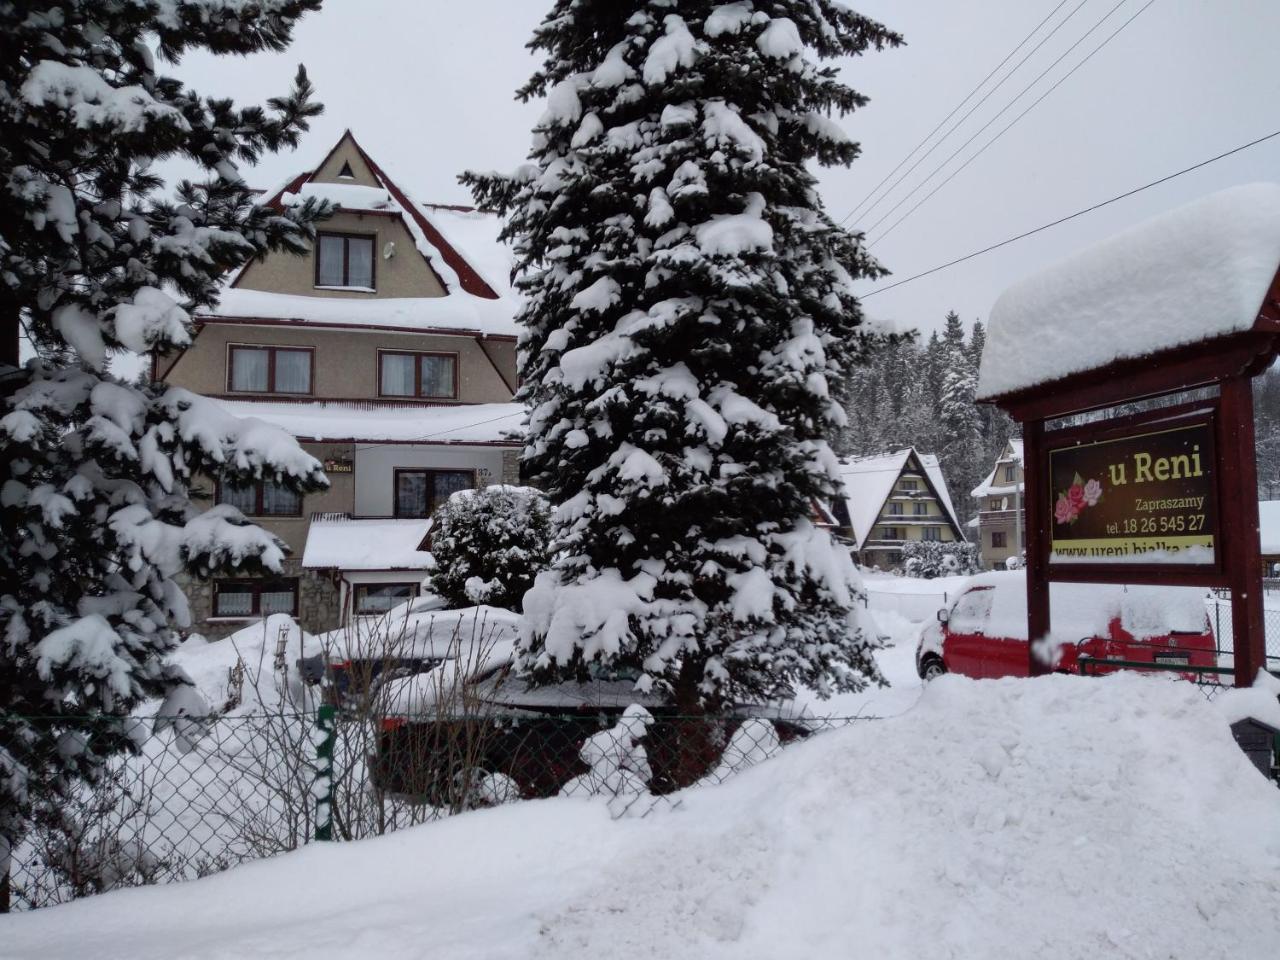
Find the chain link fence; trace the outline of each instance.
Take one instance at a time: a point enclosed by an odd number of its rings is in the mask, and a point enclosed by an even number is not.
[[[136,755],[113,758],[96,783],[82,786],[69,795],[33,796],[35,817],[12,853],[0,910],[31,910],[123,887],[189,880],[321,840],[356,840],[484,807],[554,796],[599,797],[615,817],[644,815],[659,806],[677,805],[682,788],[719,783],[797,742],[865,718],[787,719],[740,715],[681,717],[632,706],[625,711],[434,716],[364,716],[325,705],[314,711],[249,713],[147,722],[159,728]]]

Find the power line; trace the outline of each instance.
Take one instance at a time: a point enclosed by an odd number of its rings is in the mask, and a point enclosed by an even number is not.
[[[950,261],[861,295],[860,299],[865,299],[925,277],[1057,226],[1154,187],[1280,136],[1280,129],[1207,159],[1058,219]]]
[[[1129,0],[1118,0],[1118,2],[1046,68],[1021,90],[994,115],[943,161],[934,168],[914,187],[866,230],[868,234],[887,219],[994,123],[1053,69],[1082,43],[1121,7]]]
[[[1154,4],[1155,0],[1149,0],[1146,4],[1136,12],[1041,95],[932,190],[872,241],[871,245],[880,242],[915,211],[952,180],[1006,133],[1025,116],[1095,55],[1139,16]]]
[[[868,194],[861,199],[840,221],[841,226],[860,211],[864,203],[869,199],[923,146],[1015,55],[1048,20],[1051,19],[1069,0],[1059,0],[1058,4],[984,77],[949,114],[945,117],[918,143],[900,160],[898,164],[883,177]],[[1070,19],[1070,15],[1044,39],[1046,40]],[[988,97],[997,90],[998,86],[988,93]],[[872,209],[881,201],[877,200],[870,209]],[[1008,78],[1015,71],[1011,71],[1004,79]]]

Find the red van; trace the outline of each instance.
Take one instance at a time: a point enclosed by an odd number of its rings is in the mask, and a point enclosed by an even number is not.
[[[1217,666],[1215,644],[1207,614],[1204,589],[1189,587],[1122,586],[1055,583],[1050,585],[1052,638],[1058,643],[1056,671],[1076,672],[1081,654],[1100,660],[1117,660],[1173,666]],[[916,656],[918,673],[926,681],[948,671],[975,678],[1029,676],[1025,571],[985,574],[968,580],[950,606],[938,611],[937,622],[922,630]]]

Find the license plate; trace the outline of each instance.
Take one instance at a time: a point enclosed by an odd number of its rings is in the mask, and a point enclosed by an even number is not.
[[[1171,654],[1156,654],[1154,658],[1155,663],[1163,665],[1168,665],[1185,666],[1189,665],[1189,656],[1185,655]]]

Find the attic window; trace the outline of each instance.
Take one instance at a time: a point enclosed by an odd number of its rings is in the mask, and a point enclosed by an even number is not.
[[[338,178],[351,179],[355,179],[354,174],[350,165],[349,162],[345,162],[338,174]]]

